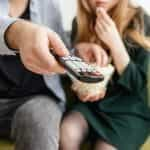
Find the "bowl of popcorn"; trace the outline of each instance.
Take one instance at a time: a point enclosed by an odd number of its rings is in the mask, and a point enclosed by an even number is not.
[[[93,63],[93,67],[104,76],[104,80],[100,82],[94,83],[88,83],[82,82],[74,78],[71,78],[73,82],[72,84],[72,88],[74,91],[78,91],[79,92],[83,95],[87,93],[92,94],[92,95],[95,94],[95,95],[99,94],[105,90],[107,89],[107,85],[111,78],[114,72],[114,66],[110,64],[105,67],[101,67],[94,64]]]

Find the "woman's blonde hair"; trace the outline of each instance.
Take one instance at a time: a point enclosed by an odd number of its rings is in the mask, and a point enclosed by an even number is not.
[[[149,38],[145,36],[144,31],[144,20],[142,16],[142,12],[140,8],[134,8],[134,7],[130,5],[129,0],[122,0],[118,2],[118,3],[109,13],[109,14],[115,23],[120,34],[123,40],[124,39],[127,37],[131,38],[134,42],[147,49],[150,49],[150,42]],[[88,5],[88,0],[78,0],[77,22],[77,35],[75,43],[76,42],[93,42],[98,43],[102,42],[98,39],[94,30],[94,26],[96,18],[95,14],[92,11],[89,4]]]

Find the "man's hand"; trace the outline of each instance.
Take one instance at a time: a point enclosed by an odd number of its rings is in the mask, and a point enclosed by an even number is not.
[[[65,73],[64,68],[61,67],[50,52],[50,48],[52,48],[54,52],[60,56],[66,56],[70,54],[60,38],[56,33],[45,27],[40,26],[29,22],[20,20],[16,22],[10,26],[6,33],[6,40],[9,46],[14,49],[18,49],[22,61],[25,67],[29,70],[36,73],[41,74],[61,73]]]
[[[104,49],[98,45],[93,43],[80,43],[76,45],[76,51],[75,53],[85,61],[89,63],[95,63],[100,66],[106,66],[108,64],[109,60],[108,56]]]

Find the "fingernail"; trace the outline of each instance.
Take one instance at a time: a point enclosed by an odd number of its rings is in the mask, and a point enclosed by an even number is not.
[[[66,48],[65,54],[67,57],[70,53],[68,49],[67,50]]]
[[[62,54],[60,55],[64,56],[68,56],[70,54],[68,50],[67,49],[63,49],[65,50],[62,50]]]
[[[66,70],[65,70],[61,72],[63,73],[61,74],[66,74]]]

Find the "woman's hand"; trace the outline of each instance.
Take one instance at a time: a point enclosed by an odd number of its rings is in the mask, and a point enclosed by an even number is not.
[[[95,63],[100,66],[105,66],[109,63],[109,59],[107,54],[103,48],[96,44],[92,43],[80,43],[78,44],[77,44],[75,48],[76,48],[75,54],[82,58],[85,61],[89,63]]]
[[[80,86],[81,85],[77,83],[73,83],[72,87],[73,91],[77,94],[78,98],[83,102],[94,102],[102,100],[105,96],[106,92],[106,88],[100,88],[97,92],[95,89],[95,92],[92,92],[88,91],[90,92],[85,92],[84,89]]]
[[[120,75],[122,74],[129,63],[130,59],[120,35],[115,24],[108,14],[107,14],[105,10],[101,8],[99,8],[97,12],[97,18],[95,28],[96,33],[100,40],[104,42],[109,48],[110,49],[110,53],[113,59],[113,61],[116,67],[116,69]]]
[[[69,53],[65,46],[58,35],[56,33],[45,27],[24,21],[20,20],[12,24],[6,32],[6,40],[9,46],[14,49],[17,49],[20,55],[22,61],[25,67],[29,70],[36,73],[41,74],[43,74],[64,73],[64,68],[61,67],[50,52],[50,48],[53,48],[53,51],[57,54],[61,56],[65,56],[70,54]]]
[[[96,95],[94,94],[88,94],[88,93],[84,95],[83,96],[80,92],[76,92],[79,99],[83,102],[94,102],[102,100],[105,96],[106,92],[105,90],[100,93]]]
[[[95,28],[96,33],[99,39],[105,43],[110,49],[111,51],[115,46],[115,48],[121,43],[122,45],[122,40],[119,33],[117,28],[114,22],[111,18],[103,8],[98,8],[97,12],[97,16]]]

